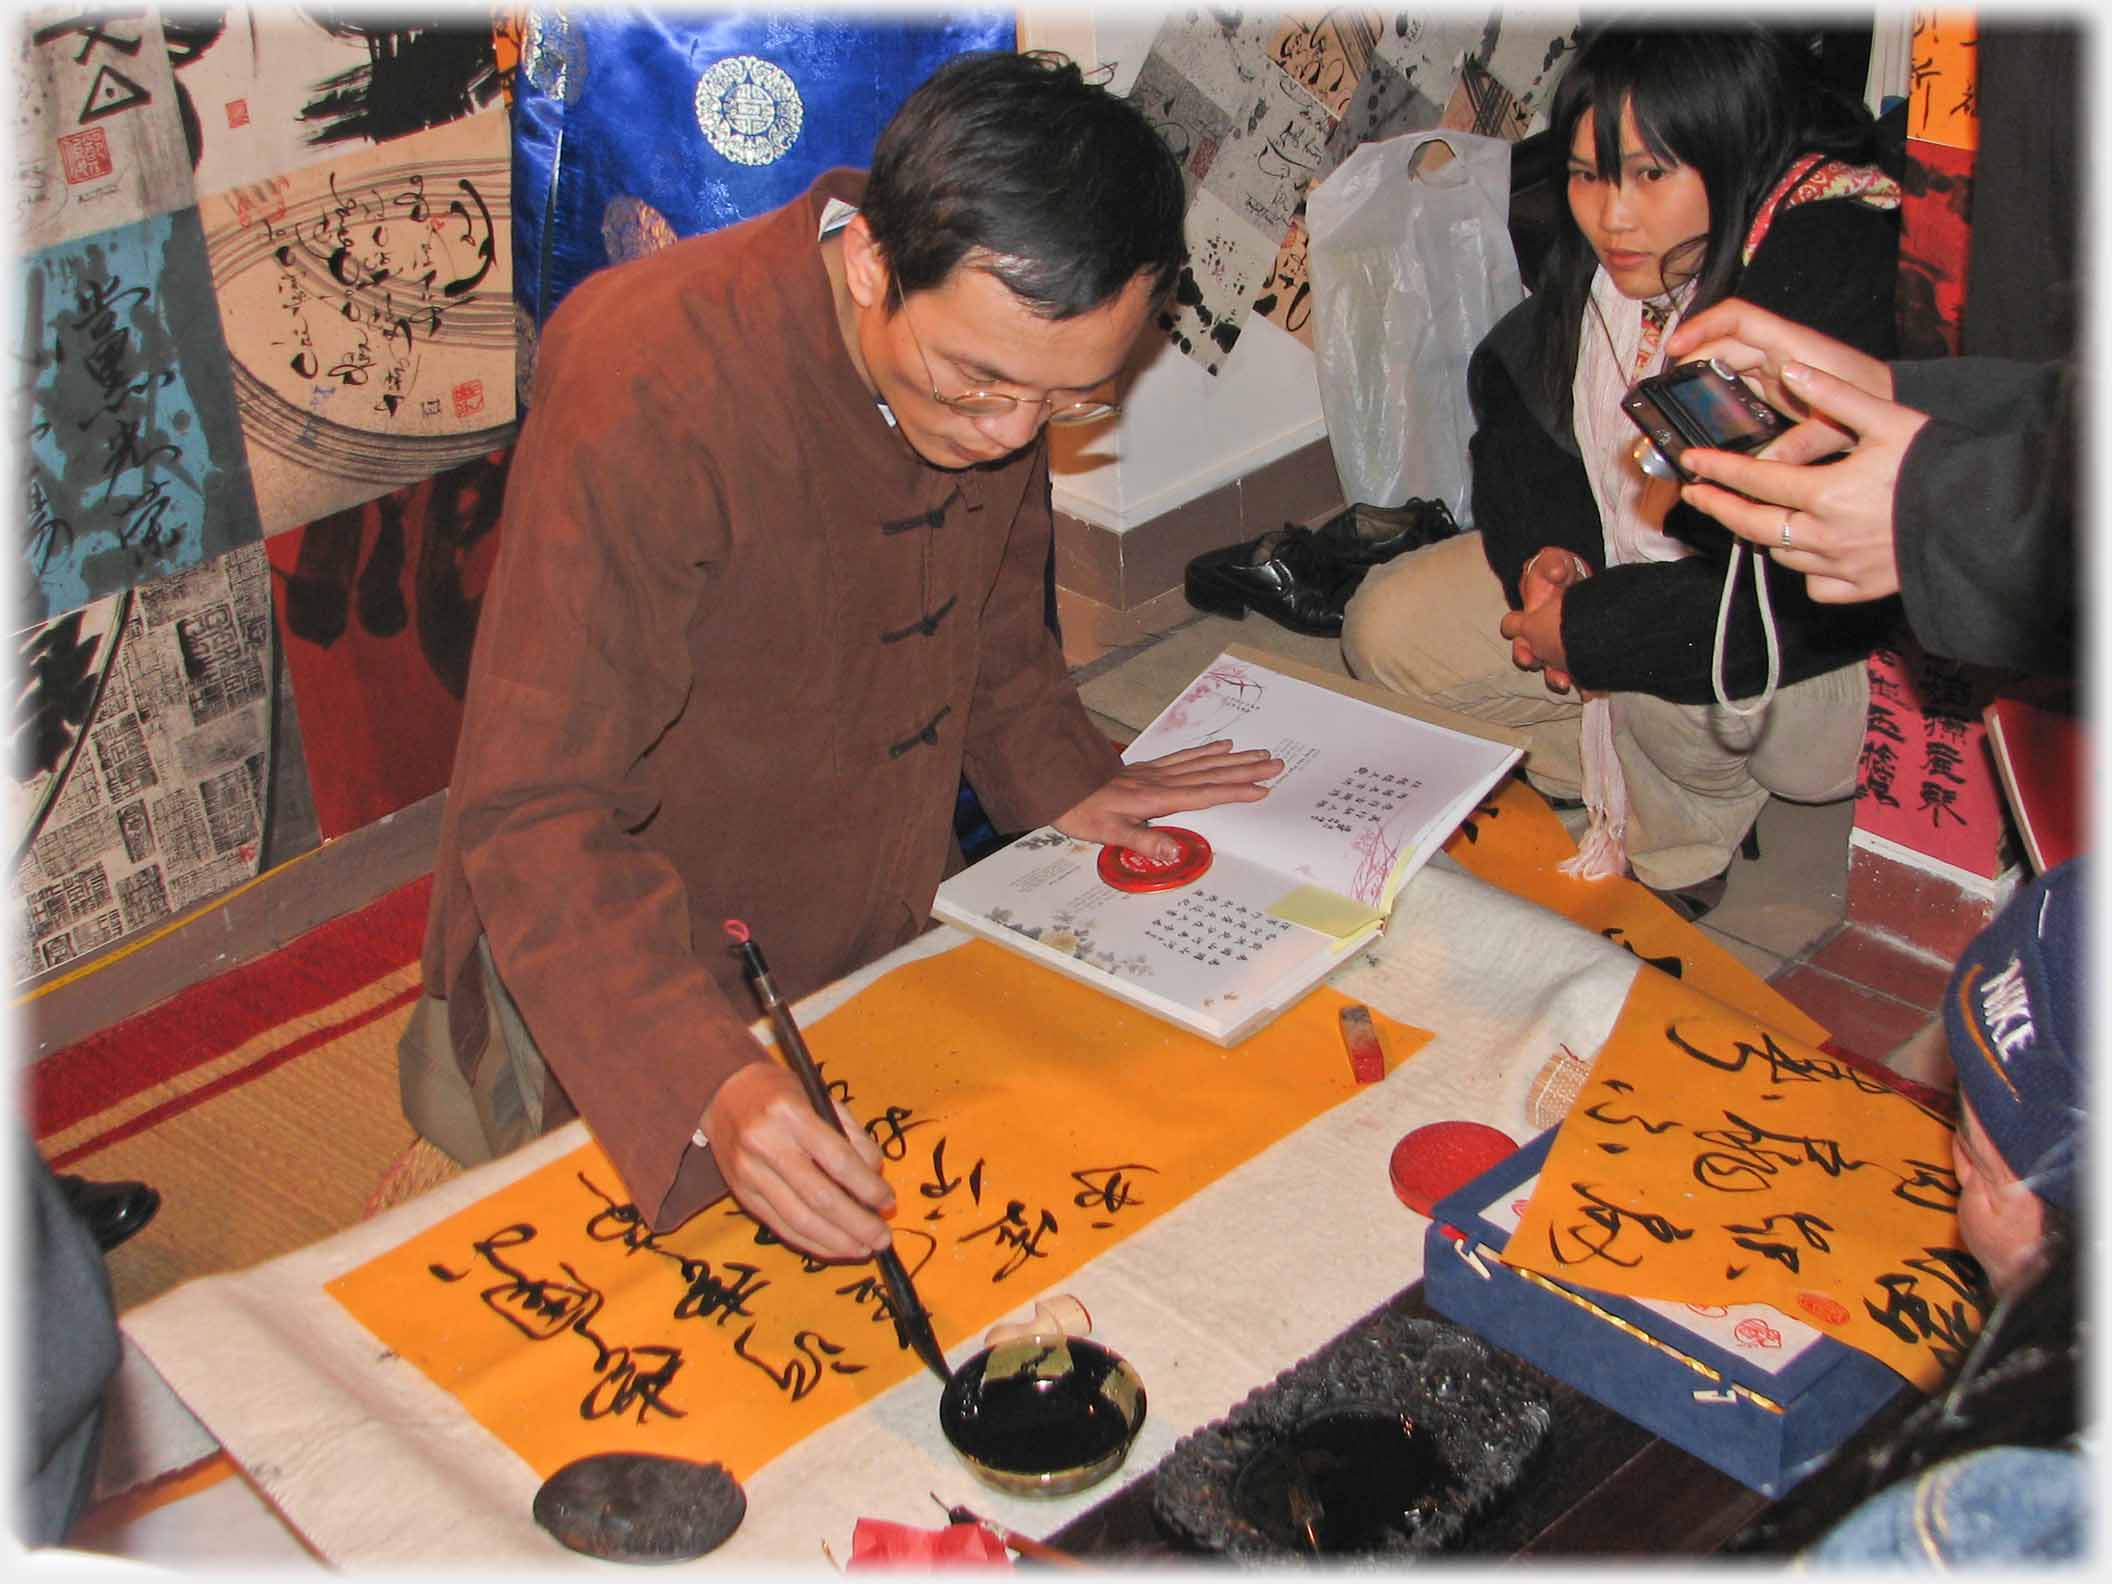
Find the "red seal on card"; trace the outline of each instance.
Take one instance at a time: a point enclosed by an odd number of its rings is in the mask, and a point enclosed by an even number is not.
[[[1205,837],[1183,828],[1161,826],[1154,829],[1175,839],[1181,849],[1173,860],[1161,862],[1120,846],[1103,846],[1098,859],[1098,872],[1102,880],[1114,888],[1128,892],[1149,892],[1176,888],[1191,883],[1209,869],[1213,852]]]
[[[1837,1300],[1827,1295],[1814,1292],[1804,1292],[1797,1295],[1796,1303],[1819,1324],[1839,1326],[1850,1320],[1850,1311]]]
[[[1430,1124],[1412,1131],[1397,1143],[1390,1158],[1389,1173],[1395,1193],[1407,1206],[1428,1217],[1435,1203],[1518,1150],[1515,1142],[1499,1129],[1471,1121],[1457,1120]]]

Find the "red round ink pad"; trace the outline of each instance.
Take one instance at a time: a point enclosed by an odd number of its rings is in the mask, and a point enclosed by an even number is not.
[[[1456,1120],[1425,1125],[1408,1133],[1393,1147],[1388,1170],[1396,1195],[1411,1208],[1428,1217],[1437,1202],[1517,1150],[1517,1144],[1499,1129],[1472,1121]]]
[[[1181,848],[1175,859],[1167,862],[1154,861],[1130,849],[1114,845],[1103,846],[1098,859],[1098,874],[1107,885],[1128,892],[1148,892],[1175,888],[1193,882],[1210,868],[1213,850],[1202,835],[1183,828],[1160,826],[1157,831],[1174,838]]]

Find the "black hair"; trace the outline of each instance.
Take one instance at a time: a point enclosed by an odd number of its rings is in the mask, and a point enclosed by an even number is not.
[[[862,213],[903,297],[938,286],[962,263],[986,270],[1044,318],[1064,321],[1116,298],[1139,274],[1151,277],[1154,301],[1172,289],[1184,261],[1185,190],[1179,163],[1137,106],[1086,79],[1074,62],[1051,52],[972,52],[949,61],[914,92],[883,130],[875,148]],[[888,313],[901,298],[889,294]]]
[[[1701,26],[1625,21],[1602,23],[1585,32],[1550,101],[1549,128],[1565,166],[1580,120],[1592,112],[1596,170],[1602,179],[1619,179],[1621,111],[1631,106],[1643,145],[1655,157],[1692,168],[1701,178],[1708,199],[1708,232],[1666,255],[1667,284],[1696,281],[1688,314],[1732,294],[1742,270],[1742,242],[1764,199],[1798,155],[1815,151],[1856,164],[1876,163],[1878,144],[1874,120],[1865,107],[1830,88],[1809,51],[1792,46],[1779,31],[1757,24]],[[1556,206],[1555,232],[1539,285],[1548,298],[1553,354],[1544,360],[1547,399],[1563,424],[1571,419],[1571,383],[1597,257],[1565,202]]]

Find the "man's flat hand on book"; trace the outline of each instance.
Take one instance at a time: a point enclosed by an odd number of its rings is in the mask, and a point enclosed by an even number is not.
[[[1284,771],[1284,763],[1265,750],[1234,750],[1229,739],[1222,739],[1125,767],[1106,783],[1053,822],[1056,829],[1078,839],[1126,847],[1158,862],[1171,862],[1179,853],[1174,839],[1152,831],[1152,819],[1232,802],[1255,802],[1267,796],[1268,788],[1261,784]]]

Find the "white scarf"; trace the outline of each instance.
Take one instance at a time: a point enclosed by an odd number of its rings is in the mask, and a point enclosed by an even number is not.
[[[1634,458],[1640,432],[1619,405],[1636,380],[1662,370],[1664,338],[1670,335],[1690,290],[1653,300],[1647,305],[1662,323],[1649,332],[1643,302],[1622,296],[1602,267],[1593,278],[1572,387],[1573,428],[1603,528],[1606,566],[1678,560],[1692,553],[1692,548],[1662,532],[1665,515],[1679,501],[1678,484],[1645,475]],[[1588,827],[1576,856],[1559,865],[1562,872],[1588,879],[1615,877],[1626,873],[1627,788],[1615,747],[1615,695],[1584,701],[1582,725],[1582,775]]]

